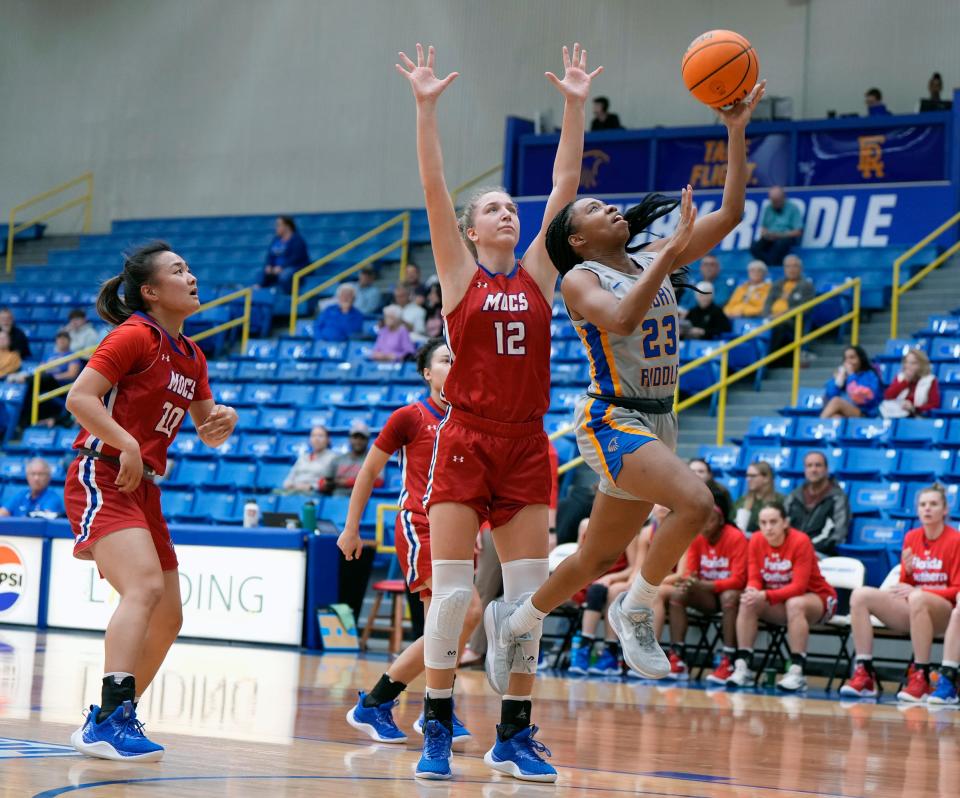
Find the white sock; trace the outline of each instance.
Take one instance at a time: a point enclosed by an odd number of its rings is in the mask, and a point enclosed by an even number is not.
[[[124,672],[109,672],[104,674],[104,678],[108,677],[112,677],[116,685],[120,685],[124,678],[131,677],[131,679],[134,675],[130,673]]]
[[[623,600],[622,606],[625,612],[630,612],[645,608],[652,608],[658,593],[658,586],[652,585],[643,578],[642,574],[638,573],[635,578]]]
[[[426,687],[426,697],[433,699],[449,699],[453,697],[453,688],[442,689]]]
[[[942,667],[950,667],[956,669],[960,668],[960,664],[956,661],[943,659],[942,663]]]
[[[546,614],[541,612],[533,605],[532,596],[529,596],[508,619],[508,629],[513,636],[518,636],[524,634],[537,626],[545,618]]]
[[[514,701],[532,701],[532,694],[526,696],[504,695],[502,696],[502,700],[505,701],[509,700]]]

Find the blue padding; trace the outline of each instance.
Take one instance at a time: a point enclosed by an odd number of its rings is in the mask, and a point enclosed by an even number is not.
[[[304,549],[304,537],[302,531],[260,527],[251,528],[188,524],[170,524],[171,535],[177,545],[197,545],[236,548],[290,549],[299,550]],[[11,531],[20,528],[14,525],[32,523],[46,525],[39,533],[29,533],[30,536],[64,538],[73,538],[69,523],[65,518],[46,522],[29,519],[0,519],[0,532],[13,535],[26,534],[20,531]]]

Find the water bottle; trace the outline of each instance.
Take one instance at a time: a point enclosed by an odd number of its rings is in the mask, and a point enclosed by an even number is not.
[[[301,528],[305,531],[311,533],[315,531],[317,526],[316,509],[316,504],[312,501],[306,501],[302,507],[300,516],[301,524]]]
[[[243,510],[243,527],[250,528],[258,526],[260,522],[260,508],[256,502],[252,499],[245,503]]]

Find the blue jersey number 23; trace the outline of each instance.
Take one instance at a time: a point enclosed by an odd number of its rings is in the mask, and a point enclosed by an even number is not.
[[[677,351],[677,340],[676,319],[675,315],[669,315],[660,320],[653,318],[646,319],[641,326],[641,330],[645,333],[642,341],[644,358],[654,359],[664,355],[673,356]],[[665,336],[665,340],[661,345],[661,325]]]

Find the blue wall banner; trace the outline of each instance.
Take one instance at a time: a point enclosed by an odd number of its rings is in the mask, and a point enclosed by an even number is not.
[[[580,190],[584,193],[621,193],[636,190],[636,186],[646,186],[649,181],[650,140],[641,138],[621,138],[611,139],[604,136],[598,136],[585,145]],[[557,135],[524,138],[520,149],[518,182],[520,187],[518,193],[524,195],[548,195],[552,186],[552,174],[558,139]]]
[[[872,130],[837,130],[801,131],[798,135],[797,166],[797,183],[801,185],[829,185],[940,180],[946,178],[945,125],[918,125]]]
[[[725,135],[717,138],[689,138],[663,139],[658,142],[655,170],[654,185],[661,189],[679,189],[688,183],[695,188],[722,188],[726,177],[727,161],[727,139]],[[789,184],[790,138],[786,133],[773,133],[748,137],[748,186],[760,187]]]

